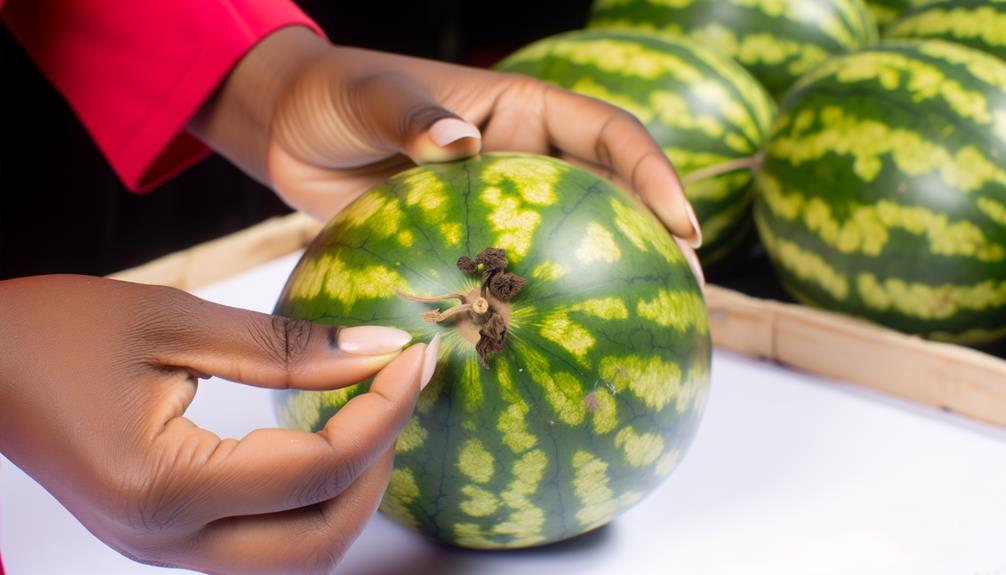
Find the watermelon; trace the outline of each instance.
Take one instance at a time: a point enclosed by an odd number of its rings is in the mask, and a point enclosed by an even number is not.
[[[908,11],[888,28],[886,36],[892,38],[938,39],[963,44],[1006,60],[1006,0],[940,0],[923,3]]]
[[[605,524],[651,491],[673,470],[694,435],[707,395],[711,346],[703,293],[677,246],[658,221],[631,198],[591,172],[551,158],[517,154],[501,154],[411,169],[368,191],[328,224],[298,262],[276,306],[276,314],[346,326],[380,323],[408,330],[421,342],[439,333],[443,338],[436,375],[420,397],[415,414],[398,439],[393,474],[380,509],[394,520],[439,540],[470,548],[507,548],[533,546],[568,538]],[[301,430],[318,430],[348,399],[366,390],[367,383],[352,388],[322,392],[277,391],[276,408],[281,423]],[[497,278],[527,281],[515,294],[498,290]]]
[[[907,10],[914,5],[926,1],[924,0],[866,0],[866,5],[873,16],[876,23],[881,30],[886,30],[887,26]]]
[[[649,30],[676,37],[687,37],[733,58],[748,69],[775,97],[780,97],[795,80],[834,54],[842,54],[863,48],[875,42],[877,35],[875,23],[861,0],[595,0],[589,24],[590,28]]]
[[[1006,63],[975,50],[942,41],[900,41],[832,60],[801,80],[782,103],[756,184],[755,217],[761,238],[785,287],[799,301],[862,317],[906,332],[940,340],[978,344],[1006,336],[1006,133]]]
[[[701,223],[705,244],[698,252],[704,266],[714,271],[717,265],[731,260],[727,257],[750,244],[754,235],[750,214],[752,170],[771,124],[776,106],[766,92],[745,70],[727,58],[708,51],[686,40],[668,39],[636,32],[578,31],[543,39],[518,51],[498,65],[499,70],[526,74],[621,107],[638,117],[668,156],[686,183],[686,193]],[[709,170],[724,172],[702,179]]]

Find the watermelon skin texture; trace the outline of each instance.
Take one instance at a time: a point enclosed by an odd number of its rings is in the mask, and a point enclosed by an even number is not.
[[[885,31],[890,24],[913,6],[919,4],[923,3],[927,0],[866,0],[867,7],[881,31]]]
[[[755,217],[762,240],[786,289],[802,302],[862,317],[906,332],[935,339],[975,344],[1001,339],[1006,333],[1006,178],[1002,160],[1006,155],[1006,64],[986,54],[954,44],[937,41],[888,42],[874,49],[832,60],[799,82],[783,102],[756,185]]]
[[[877,38],[876,24],[861,0],[598,0],[593,5],[588,27],[607,29],[643,29],[674,37],[686,37],[734,59],[746,68],[778,99],[801,75],[808,72],[832,55],[851,52],[873,44]]]
[[[571,537],[605,524],[651,491],[672,471],[695,433],[707,398],[711,345],[703,294],[676,245],[655,218],[595,174],[551,158],[502,153],[407,171],[370,190],[327,225],[294,269],[275,309],[284,316],[347,326],[377,323],[407,329],[421,342],[441,332],[443,339],[435,377],[421,395],[414,416],[398,439],[394,471],[381,508],[389,517],[430,537],[468,548],[509,548],[539,545]],[[460,255],[474,256],[485,247],[506,248],[511,270],[530,282],[511,303],[511,321],[504,353],[489,359],[489,368],[481,367],[473,345],[448,326],[427,323],[419,316],[434,306],[396,296],[397,289],[425,296],[478,287],[478,279],[462,274],[454,264]],[[348,400],[368,387],[362,386],[326,392],[277,391],[274,404],[284,426],[316,431]]]
[[[739,64],[688,41],[629,31],[578,31],[543,39],[520,50],[496,66],[501,71],[525,74],[619,106],[639,118],[684,178],[697,170],[757,155],[765,142],[775,114],[775,103],[763,88]],[[743,168],[690,183],[685,191],[701,223],[705,243],[698,253],[706,271],[715,271],[716,266],[730,261],[753,242],[753,223],[750,216],[752,171]]]
[[[917,1],[917,6],[907,11],[886,30],[885,37],[897,39],[937,39],[961,44],[983,51],[1006,61],[1006,0],[942,0],[923,2]]]

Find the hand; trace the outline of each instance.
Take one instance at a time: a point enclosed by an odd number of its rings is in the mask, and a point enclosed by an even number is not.
[[[481,150],[550,153],[613,177],[625,189],[634,190],[675,235],[698,246],[702,236],[679,179],[662,151],[633,116],[613,106],[529,78],[370,51],[331,46],[305,28],[288,28],[271,35],[241,61],[213,101],[206,105],[191,126],[196,133],[244,169],[272,186],[290,205],[325,221],[372,185],[414,163],[437,162],[474,155]]]
[[[417,344],[402,352],[410,337],[398,329],[371,327],[340,329],[219,306],[173,289],[78,276],[48,276],[0,282],[0,450],[43,485],[95,535],[125,555],[142,562],[219,573],[328,573],[374,512],[390,477],[394,440],[410,416],[423,379],[431,376],[437,345]],[[319,389],[349,385],[378,372],[369,392],[355,397],[316,434],[280,429],[256,430],[240,440],[220,438],[183,417],[197,390],[197,378],[212,375],[261,387]]]

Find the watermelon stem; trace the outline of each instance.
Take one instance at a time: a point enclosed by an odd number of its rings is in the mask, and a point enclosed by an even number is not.
[[[741,170],[748,170],[754,172],[759,171],[765,155],[761,152],[754,154],[754,155],[708,166],[692,172],[682,178],[682,182],[686,187],[697,182],[702,180],[719,176],[728,173]]]
[[[438,303],[451,299],[458,299],[461,303],[444,311],[437,309],[425,312],[421,315],[426,322],[438,323],[467,312],[467,321],[462,315],[457,328],[473,330],[477,327],[479,337],[475,345],[482,366],[488,368],[488,358],[503,351],[509,323],[509,301],[515,297],[527,283],[527,279],[505,270],[509,263],[504,249],[488,248],[483,250],[474,258],[463,256],[458,259],[457,268],[468,275],[481,275],[480,287],[469,294],[450,293],[439,296],[425,297],[398,290],[398,296],[414,301],[425,303]]]

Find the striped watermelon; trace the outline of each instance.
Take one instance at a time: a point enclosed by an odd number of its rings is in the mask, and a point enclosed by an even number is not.
[[[887,42],[875,49],[835,59],[801,80],[783,102],[757,182],[755,216],[761,238],[785,287],[800,301],[863,317],[917,335],[964,343],[978,343],[1006,337],[1006,126],[1006,63],[970,48],[938,41]]]
[[[707,51],[687,41],[666,39],[634,32],[578,31],[541,40],[517,52],[497,66],[500,70],[533,76],[572,90],[610,102],[634,114],[644,124],[687,182],[686,192],[701,222],[705,243],[699,254],[705,267],[714,266],[754,239],[750,212],[752,171],[744,162],[759,153],[770,127],[776,106],[767,94],[745,70],[726,58]],[[699,177],[713,166],[736,166],[732,171],[691,182],[688,176]]]
[[[939,39],[969,46],[1006,60],[1006,0],[939,0],[926,2],[908,11],[888,28],[886,35],[891,38]]]
[[[892,22],[912,6],[926,0],[866,0],[867,7],[873,16],[878,26],[883,30]]]
[[[479,548],[524,547],[565,539],[604,524],[646,495],[672,471],[696,430],[707,393],[711,346],[702,292],[676,245],[657,220],[600,177],[555,159],[504,153],[410,170],[367,192],[330,223],[307,251],[291,276],[275,309],[286,316],[350,326],[377,323],[401,327],[423,341],[440,332],[444,337],[436,376],[421,395],[415,415],[398,439],[395,468],[381,508],[390,517],[425,534],[457,545]],[[443,324],[428,323],[422,315],[446,306],[412,301],[414,296],[460,292],[472,306],[493,284],[459,270],[486,247],[506,250],[507,270],[528,282],[507,304],[487,295],[490,306],[509,327],[499,355],[480,356],[474,343],[486,337],[469,311]],[[275,397],[279,418],[286,426],[315,431],[362,387],[326,392],[281,392]]]
[[[589,26],[593,28],[654,30],[670,36],[690,38],[730,56],[744,66],[776,97],[780,97],[795,80],[834,54],[841,54],[862,48],[876,41],[876,27],[862,0],[595,0]]]

